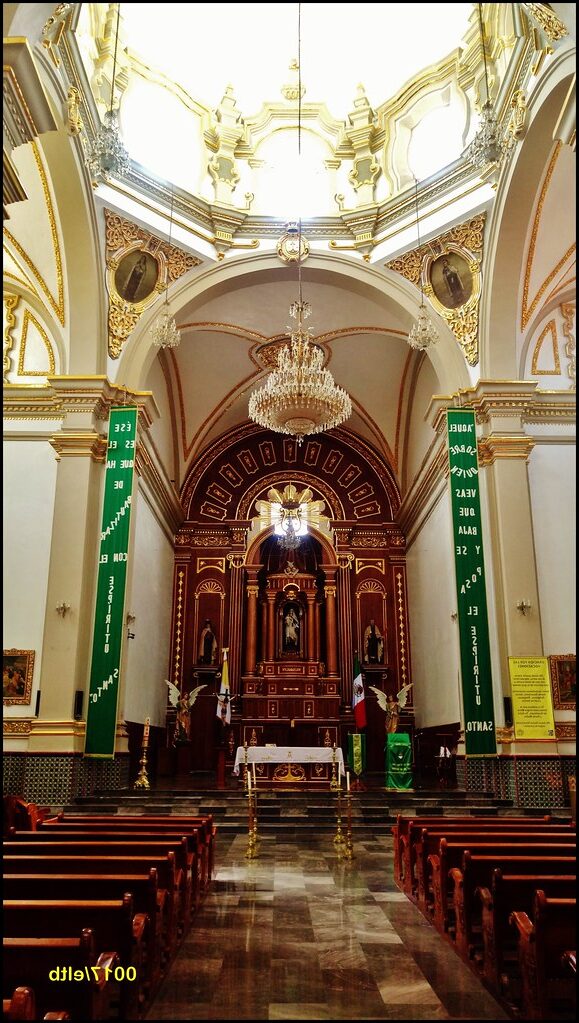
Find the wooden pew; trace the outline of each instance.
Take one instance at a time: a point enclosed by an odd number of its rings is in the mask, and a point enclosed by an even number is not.
[[[124,821],[117,822],[114,818],[107,818],[106,822],[71,823],[67,820],[47,821],[40,826],[37,835],[49,836],[54,841],[74,834],[79,838],[93,835],[97,838],[117,840],[128,838],[138,840],[143,838],[158,839],[183,839],[187,842],[189,871],[192,880],[191,889],[191,910],[199,905],[202,893],[208,889],[209,850],[206,842],[205,829],[198,825],[174,823],[170,826],[147,822],[136,824]]]
[[[3,1018],[10,1020],[22,1020],[33,1021],[36,1017],[36,1010],[34,994],[30,987],[21,986],[16,988],[10,998],[3,998]]]
[[[472,841],[494,844],[518,846],[533,842],[540,842],[546,844],[574,844],[575,835],[568,830],[552,827],[547,830],[530,828],[511,830],[506,828],[494,830],[473,828],[449,831],[441,829],[423,829],[419,839],[416,843],[415,866],[417,881],[416,897],[419,907],[425,912],[428,903],[430,874],[429,865],[429,858],[431,854],[439,853],[440,843],[443,838],[454,846],[463,843],[463,849],[469,848]]]
[[[460,868],[452,867],[449,873],[449,880],[452,891],[449,899],[453,908],[456,947],[463,955],[468,956],[470,947],[473,943],[473,928],[480,905],[476,900],[475,895],[477,888],[491,888],[494,870],[500,870],[503,874],[534,877],[538,874],[550,876],[572,876],[576,870],[576,860],[574,850],[568,850],[562,855],[554,853],[552,845],[545,856],[538,854],[528,847],[502,854],[495,849],[483,852],[472,849],[464,852]]]
[[[173,851],[156,855],[128,856],[106,855],[98,854],[69,855],[40,854],[40,849],[33,849],[37,854],[32,857],[27,854],[28,847],[18,844],[17,854],[10,854],[4,848],[4,870],[9,874],[28,874],[34,871],[45,874],[99,874],[103,875],[134,874],[149,870],[153,867],[156,869],[159,889],[165,890],[166,914],[166,936],[161,953],[163,960],[171,958],[176,949],[178,941],[178,922],[181,912],[182,885],[180,881],[181,871],[177,870]]]
[[[179,905],[179,916],[177,921],[180,931],[185,929],[190,911],[193,879],[192,868],[192,859],[189,854],[186,837],[179,835],[174,838],[155,835],[151,838],[147,835],[130,835],[124,839],[118,833],[110,839],[101,834],[93,836],[88,835],[59,833],[58,841],[52,839],[52,833],[36,832],[15,832],[3,845],[4,855],[17,854],[25,848],[28,855],[34,857],[38,855],[84,855],[123,856],[138,855],[145,856],[166,854],[170,851],[174,852],[176,867],[179,873],[178,882],[182,895]]]
[[[61,900],[81,900],[88,897],[94,900],[122,899],[125,894],[130,894],[133,899],[134,912],[147,914],[149,924],[144,951],[143,978],[149,999],[160,981],[164,962],[170,951],[171,943],[167,928],[167,903],[165,890],[159,889],[157,867],[151,867],[148,872],[129,874],[79,874],[23,873],[5,874],[3,878],[3,897],[10,900],[21,900],[28,899],[44,901]]]
[[[432,903],[429,902],[422,908],[426,915],[432,914],[435,925],[443,934],[449,928],[449,906],[454,905],[453,894],[454,876],[449,876],[452,868],[461,867],[465,850],[474,854],[494,856],[496,860],[496,866],[500,866],[499,858],[511,855],[516,847],[511,842],[505,843],[495,841],[490,843],[473,837],[466,842],[450,842],[444,837],[440,839],[438,853],[428,855],[428,863],[432,887]],[[546,858],[561,857],[575,857],[575,843],[555,842],[544,842],[540,836],[536,839],[527,839],[525,843],[520,845],[521,853],[528,857],[534,857],[535,870],[541,862],[541,872],[548,873],[542,864]],[[527,871],[516,871],[523,874]],[[569,868],[564,873],[570,873]]]
[[[43,1019],[62,1019],[91,1020],[110,1019],[119,985],[114,981],[114,971],[119,963],[116,953],[96,955],[93,931],[84,928],[80,937],[3,937],[3,997],[12,991],[16,985],[23,983],[35,993],[36,1013],[32,1018],[38,1019],[44,1012]],[[64,969],[88,971],[89,981],[57,981],[49,979],[56,975],[50,972]]]
[[[538,874],[524,875],[504,874],[501,868],[495,868],[492,873],[491,887],[479,886],[475,888],[473,901],[468,897],[464,898],[464,919],[462,930],[464,937],[461,951],[470,953],[474,936],[475,923],[480,919],[482,934],[481,972],[485,980],[498,992],[501,988],[501,976],[507,969],[511,952],[515,951],[514,933],[508,922],[512,911],[521,911],[532,914],[534,897],[537,888],[543,890],[548,897],[574,897],[576,888],[576,874],[552,875]]]
[[[52,937],[62,938],[86,928],[92,930],[97,953],[116,953],[120,967],[131,974],[120,982],[120,1002],[119,1006],[121,1018],[138,1018],[139,1008],[146,1000],[144,958],[143,951],[148,923],[147,915],[134,912],[132,896],[126,895],[122,899],[92,900],[3,900],[4,933],[7,937],[22,938],[38,933]]]
[[[200,829],[205,849],[203,861],[202,888],[206,889],[213,877],[214,867],[215,845],[217,829],[212,815],[121,815],[117,814],[81,815],[64,814],[62,811],[57,817],[44,820],[39,824],[39,828],[50,829],[60,824],[70,827],[78,827],[95,826],[107,831],[109,823],[114,828],[146,830],[177,831],[183,830],[184,835],[191,829]]]
[[[569,898],[547,898],[544,891],[538,890],[535,895],[532,920],[526,912],[514,911],[510,918],[518,936],[519,960],[522,985],[522,1011],[525,1018],[531,1020],[557,1018],[561,1011],[570,1013],[574,998],[574,978],[565,979],[562,956],[569,947],[576,944],[576,900]]]
[[[470,815],[455,817],[443,817],[439,816],[410,818],[405,818],[398,815],[397,824],[392,827],[394,838],[394,879],[410,898],[416,887],[416,879],[414,873],[414,843],[419,837],[423,829],[433,827],[450,832],[467,828],[495,830],[505,828],[510,830],[552,826],[551,818],[547,816],[541,818],[519,817],[478,817]],[[561,828],[569,825],[556,825]]]

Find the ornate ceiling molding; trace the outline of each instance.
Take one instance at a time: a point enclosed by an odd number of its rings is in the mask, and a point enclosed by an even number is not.
[[[106,282],[109,295],[108,328],[108,350],[111,358],[119,358],[124,343],[136,325],[142,313],[152,305],[169,284],[178,280],[191,269],[201,264],[201,260],[155,237],[132,222],[105,208]],[[142,288],[143,294],[138,300],[139,290],[127,291],[130,274],[121,286],[118,272],[123,263],[136,266],[137,258],[144,255],[145,266],[153,267],[150,286]]]
[[[483,261],[485,213],[481,213],[470,220],[453,228],[426,244],[386,263],[385,268],[398,273],[417,287],[421,285],[424,292],[439,315],[445,319],[464,352],[467,362],[472,366],[477,365],[479,359],[478,344],[478,322],[481,285],[481,266]],[[441,259],[443,263],[452,260],[452,269],[461,271],[462,285],[456,296],[444,292],[436,270]]]

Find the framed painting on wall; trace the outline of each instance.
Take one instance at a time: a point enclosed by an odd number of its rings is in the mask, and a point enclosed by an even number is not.
[[[562,655],[551,655],[549,659],[553,697],[553,705],[555,710],[576,710],[576,654],[564,654]]]
[[[34,666],[35,651],[27,650],[10,649],[3,651],[3,705],[28,705],[31,701],[33,672]]]

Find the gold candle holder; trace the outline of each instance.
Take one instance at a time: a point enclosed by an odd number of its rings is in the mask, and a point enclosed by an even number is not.
[[[149,736],[150,718],[147,716],[144,726],[140,764],[138,775],[134,783],[134,788],[149,790],[150,786],[147,773],[147,763]]]
[[[334,838],[334,843],[338,857],[342,857],[344,851],[345,843],[342,830],[342,816],[341,793],[341,784],[338,785],[337,810],[337,827],[336,834]]]
[[[348,791],[346,796],[347,800],[347,816],[346,837],[343,855],[346,860],[351,861],[354,857],[352,837],[351,816],[351,793]]]
[[[251,779],[251,775],[248,771],[247,778],[248,814],[248,844],[245,856],[248,860],[257,858],[257,844],[258,840],[257,833],[257,809],[254,803],[254,796],[252,792]]]

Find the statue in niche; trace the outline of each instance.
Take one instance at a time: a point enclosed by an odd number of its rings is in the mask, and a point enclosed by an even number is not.
[[[383,637],[374,619],[371,619],[369,624],[366,628],[364,634],[364,662],[368,664],[376,664],[383,663],[383,652],[384,648]]]
[[[300,621],[298,611],[295,605],[290,604],[285,608],[283,619],[283,643],[285,652],[299,652],[300,630]]]
[[[217,640],[210,619],[205,620],[203,628],[200,635],[198,655],[199,659],[199,663],[208,665],[215,664],[217,660]]]

